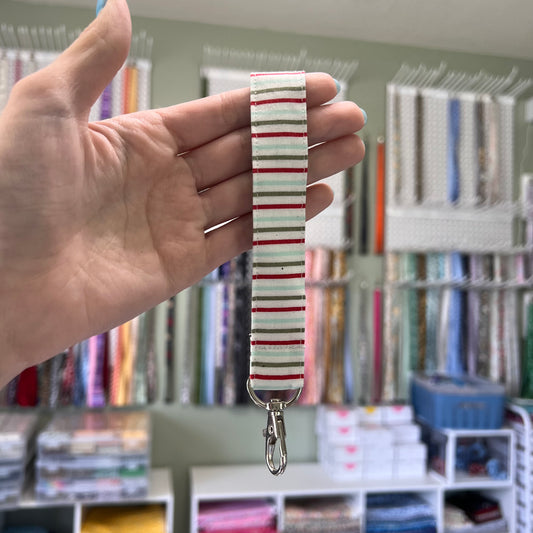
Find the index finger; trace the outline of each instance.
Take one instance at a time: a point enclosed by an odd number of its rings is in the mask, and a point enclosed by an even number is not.
[[[165,126],[175,139],[177,147],[177,153],[183,153],[250,124],[250,88],[243,88],[157,110]],[[336,96],[337,90],[335,81],[330,75],[323,73],[306,74],[307,107],[313,107],[326,103]]]

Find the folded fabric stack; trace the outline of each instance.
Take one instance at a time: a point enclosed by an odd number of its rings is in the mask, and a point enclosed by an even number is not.
[[[131,505],[125,506],[91,507],[86,510],[84,514],[83,522],[81,526],[81,533],[166,533],[165,512],[163,506],[155,504],[138,506]]]
[[[150,462],[150,423],[149,414],[144,411],[115,411],[111,412],[84,412],[62,413],[54,418],[39,435],[37,440],[38,448],[36,466],[36,495],[38,499],[49,501],[68,501],[77,500],[104,501],[143,497],[148,493]]]
[[[390,533],[394,532],[407,533],[436,533],[437,529],[436,519],[433,511],[429,504],[416,494],[401,493],[399,494],[381,494],[369,495],[367,499],[366,522],[366,533]]]
[[[269,500],[264,500],[247,500],[223,502],[204,502],[200,504],[198,519],[198,529],[199,533],[277,533],[277,512],[275,503]]]
[[[477,492],[460,492],[451,494],[447,497],[445,511],[445,533],[507,533],[507,524],[503,516],[498,502]]]
[[[16,413],[0,413],[0,508],[17,504],[22,494],[27,467],[34,454],[34,438],[38,419],[36,414]]]
[[[354,505],[348,498],[310,498],[287,501],[285,508],[285,522],[284,533],[359,533],[361,530],[361,518],[354,513]]]

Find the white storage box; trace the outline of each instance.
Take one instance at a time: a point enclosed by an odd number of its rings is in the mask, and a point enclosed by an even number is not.
[[[423,478],[427,475],[426,462],[425,460],[404,460],[400,461],[395,461],[393,468],[393,477],[396,479],[410,479]]]
[[[363,464],[363,479],[372,480],[388,480],[393,478],[393,461],[367,461],[365,460]]]
[[[427,448],[425,444],[421,443],[414,443],[410,444],[404,444],[395,446],[394,451],[394,461],[423,461],[426,465],[427,457]]]
[[[339,408],[320,406],[317,411],[317,433],[321,434],[330,427],[335,426],[346,426],[351,425],[356,426],[359,421],[358,411],[357,408]]]
[[[380,425],[366,424],[368,425],[363,425],[358,428],[357,433],[360,437],[361,445],[364,447],[368,445],[377,448],[386,448],[393,445],[393,434],[391,430]]]
[[[326,470],[331,477],[338,480],[345,480],[350,481],[357,480],[361,480],[363,476],[363,467],[361,462],[354,461],[356,462],[348,462],[330,463],[323,465]]]
[[[365,406],[363,407],[359,407],[359,420],[361,424],[381,424],[383,421],[382,412],[384,408],[379,406]]]
[[[415,443],[420,442],[421,438],[421,427],[416,424],[400,424],[398,425],[393,425],[389,426],[389,428],[393,434],[394,444],[402,444]]]
[[[382,407],[382,415],[383,423],[388,425],[401,424],[408,424],[414,421],[414,416],[413,409],[411,405],[392,405],[388,406]]]

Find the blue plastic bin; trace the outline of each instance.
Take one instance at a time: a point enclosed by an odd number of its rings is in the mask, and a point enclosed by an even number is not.
[[[435,428],[464,429],[499,429],[503,425],[505,402],[505,390],[503,386],[480,378],[450,376],[439,374],[428,375],[416,374],[412,377],[411,386],[412,401],[416,415],[423,422]]]

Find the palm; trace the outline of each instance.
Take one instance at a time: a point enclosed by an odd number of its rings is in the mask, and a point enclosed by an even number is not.
[[[2,323],[4,353],[15,354],[16,365],[0,367],[3,380],[28,365],[41,360],[90,335],[116,326],[202,278],[218,265],[251,246],[251,170],[248,90],[242,90],[155,111],[142,112],[88,125],[88,109],[124,59],[129,33],[124,0],[116,0],[106,7],[94,25],[55,64],[18,85],[0,119],[0,170],[1,302],[11,310]],[[352,133],[363,125],[362,114],[354,104],[321,105],[335,96],[335,85],[329,75],[308,75],[309,144],[319,144],[309,152],[309,184],[358,162],[365,152],[361,142]],[[331,201],[331,193],[326,186],[314,185],[308,189],[307,215],[312,217]],[[101,32],[111,32],[114,46],[103,46]],[[208,231],[225,222],[224,226]]]

